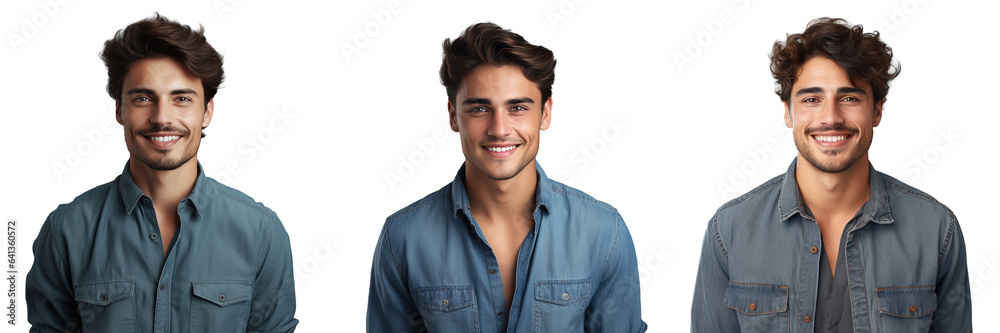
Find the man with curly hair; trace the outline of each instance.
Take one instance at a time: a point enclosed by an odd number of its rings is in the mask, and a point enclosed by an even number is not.
[[[775,42],[771,57],[771,71],[776,81],[776,92],[784,104],[785,125],[791,129],[798,154],[785,173],[721,206],[711,220],[705,233],[692,310],[692,332],[971,332],[971,298],[963,236],[955,215],[944,205],[924,193],[874,169],[867,156],[875,128],[880,122],[890,83],[899,73],[899,66],[892,61],[892,50],[874,33],[865,33],[860,25],[850,25],[842,19],[822,18],[811,21],[804,32],[789,35],[784,42]]]

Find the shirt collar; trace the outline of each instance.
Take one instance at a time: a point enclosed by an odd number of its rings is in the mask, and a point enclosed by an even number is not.
[[[118,181],[118,188],[122,202],[128,214],[131,214],[135,207],[141,199],[147,197],[138,187],[135,183],[129,168],[129,162],[126,162],[124,169]],[[197,162],[198,175],[192,191],[185,200],[189,201],[194,208],[196,213],[200,215],[200,211],[206,207],[207,193],[207,180],[200,162]]]
[[[886,189],[880,173],[875,170],[873,166],[869,162],[869,172],[870,194],[869,199],[862,208],[869,217],[869,220],[881,224],[890,224],[894,221],[891,215]],[[804,210],[804,203],[802,202],[799,190],[795,176],[797,158],[795,158],[790,165],[785,174],[779,194],[778,202],[779,206],[779,221],[785,221],[795,214],[802,214]]]
[[[453,181],[451,190],[454,215],[456,219],[460,211],[464,211],[469,209],[469,204],[468,197],[464,181],[466,166],[464,162]],[[536,160],[535,165],[537,173],[537,180],[535,196],[536,203],[535,210],[542,208],[548,209],[548,205],[553,195],[553,181],[548,178],[538,162]]]

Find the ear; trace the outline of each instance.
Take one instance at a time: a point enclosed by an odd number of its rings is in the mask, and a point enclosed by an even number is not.
[[[459,132],[459,129],[457,119],[457,114],[455,109],[450,100],[447,103],[447,107],[448,109],[450,126],[454,133],[455,132]]]
[[[787,101],[783,102],[784,110],[784,117],[785,123],[787,128],[793,128],[792,118],[791,113],[790,107]]]
[[[540,127],[541,130],[547,130],[550,125],[552,108],[553,100],[550,96],[543,105],[542,113],[542,117]]]
[[[882,100],[876,103],[874,113],[873,123],[873,127],[877,127],[879,125],[882,115],[883,107],[884,103],[886,100],[884,97]]]
[[[120,102],[116,100],[115,105],[115,115],[116,119],[119,124],[124,125]]]
[[[212,117],[214,113],[214,98],[208,101],[203,117],[202,128],[208,127],[211,121]]]

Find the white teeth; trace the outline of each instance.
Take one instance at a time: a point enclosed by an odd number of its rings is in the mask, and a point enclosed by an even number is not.
[[[511,150],[515,148],[517,146],[509,146],[507,147],[486,147],[487,149],[488,150],[492,152],[503,152]]]
[[[839,136],[815,136],[815,137],[818,141],[829,142],[834,142],[838,141],[845,140],[847,136],[846,135],[843,135]]]
[[[150,137],[153,141],[162,142],[167,142],[179,139],[181,137],[179,136],[154,136]]]

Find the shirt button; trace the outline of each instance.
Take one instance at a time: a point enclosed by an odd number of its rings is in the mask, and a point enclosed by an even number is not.
[[[165,284],[161,284],[159,287],[160,292],[161,291],[164,291],[166,288]]]
[[[755,303],[750,303],[749,306],[749,310],[751,311],[755,311],[757,307]]]
[[[489,274],[494,275],[496,273],[496,269],[490,269],[489,272]]]
[[[564,292],[561,297],[562,297],[563,300],[569,300],[570,296],[568,293],[569,292]]]
[[[225,302],[226,298],[227,297],[223,294],[221,294],[219,295],[219,299],[221,302]]]
[[[443,299],[441,303],[443,307],[444,305],[445,307],[449,305],[449,300],[445,298],[446,299]]]
[[[803,318],[804,322],[807,323],[811,322],[811,317],[809,315],[805,315]]]
[[[158,236],[156,233],[151,233],[149,237],[150,237],[151,240],[156,240]]]
[[[151,204],[150,203],[150,199],[148,198],[143,198],[143,203],[147,205]]]
[[[917,309],[915,305],[911,305],[909,308],[910,313],[913,314],[915,313]]]
[[[503,312],[498,312],[497,315],[497,317],[501,317],[503,316]]]
[[[100,298],[101,301],[107,301],[108,299],[108,295],[106,294],[101,294],[99,298]]]
[[[818,248],[814,246],[810,248],[810,252],[813,254],[816,254],[818,252]]]

